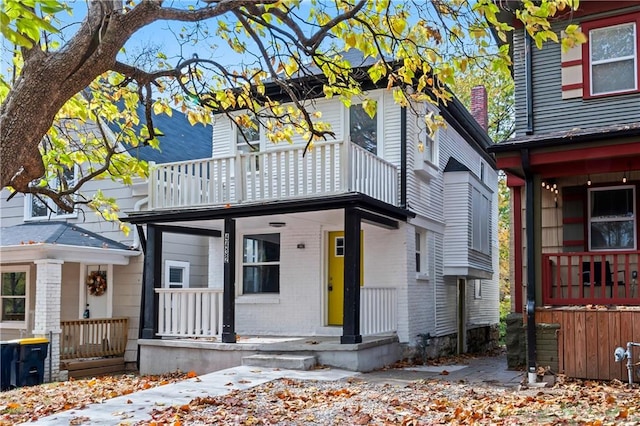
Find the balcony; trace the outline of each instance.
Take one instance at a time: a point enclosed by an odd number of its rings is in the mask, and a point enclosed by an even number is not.
[[[233,204],[325,196],[351,192],[358,192],[395,206],[399,205],[398,186],[398,167],[352,143],[330,142],[317,145],[305,154],[303,146],[252,153],[239,153],[234,156],[212,158],[190,161],[151,165],[149,181],[149,209],[170,209],[209,206],[224,206]]]
[[[580,305],[623,305],[636,306],[640,305],[640,295],[638,289],[639,251],[620,251],[604,253],[584,252],[543,254],[542,274],[543,296],[543,304],[553,306]]]

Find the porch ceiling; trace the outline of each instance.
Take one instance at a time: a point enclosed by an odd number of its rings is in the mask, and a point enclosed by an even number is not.
[[[141,255],[139,251],[103,248],[73,246],[60,244],[38,243],[29,244],[0,247],[0,257],[3,263],[27,263],[42,259],[55,259],[67,262],[88,263],[102,264],[127,265],[130,257]]]

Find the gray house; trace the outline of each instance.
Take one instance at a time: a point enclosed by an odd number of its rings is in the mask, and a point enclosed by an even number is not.
[[[559,36],[568,23],[578,24],[588,41],[563,53],[559,44],[547,43],[542,50],[535,49],[523,28],[516,29],[512,42],[516,91],[516,138],[489,148],[496,155],[498,167],[506,171],[512,196],[512,325],[508,331],[512,364],[523,362],[527,343],[526,361],[531,372],[541,365],[571,377],[626,380],[629,373],[626,363],[616,363],[613,354],[616,347],[640,341],[640,295],[638,289],[639,238],[638,213],[638,185],[640,178],[640,5],[636,2],[581,2],[579,10],[553,24]],[[522,332],[523,316],[527,324],[526,339]],[[505,12],[504,19],[514,19]]]

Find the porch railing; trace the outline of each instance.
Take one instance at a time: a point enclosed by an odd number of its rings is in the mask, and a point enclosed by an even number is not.
[[[360,292],[360,327],[362,335],[372,335],[397,331],[397,297],[395,288],[383,288],[361,287]]]
[[[114,356],[123,356],[126,348],[128,333],[128,318],[96,318],[94,319],[84,319],[61,321],[61,348],[60,359],[67,359]]]
[[[351,143],[331,142],[318,145],[304,155],[304,147],[296,147],[253,153],[242,153],[232,156],[162,164],[152,166],[149,181],[149,203],[151,209],[231,204],[235,203],[327,195],[354,191],[362,193],[394,205],[398,204],[398,167]]]
[[[158,336],[167,337],[219,337],[222,332],[222,306],[223,294],[222,290],[203,288],[174,289],[158,288],[156,292],[159,296]],[[393,332],[397,330],[397,303],[396,288],[381,288],[361,287],[360,310],[361,334],[366,335]]]
[[[611,253],[601,253],[587,252],[544,254],[542,267],[543,303],[547,305],[584,305],[588,304],[625,305],[640,305],[640,295],[638,289],[638,278],[640,251],[622,251]]]
[[[183,288],[179,289],[163,288],[154,289],[159,296],[158,336],[167,337],[214,337],[222,334],[222,315],[223,291],[218,289],[200,288]]]

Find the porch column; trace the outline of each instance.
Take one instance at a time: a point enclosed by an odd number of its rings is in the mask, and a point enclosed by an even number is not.
[[[353,344],[362,342],[362,336],[360,333],[360,279],[361,273],[360,269],[361,249],[361,218],[359,213],[354,207],[347,207],[345,210],[345,226],[344,281],[343,334],[341,337],[341,344]]]
[[[224,218],[224,236],[223,240],[224,266],[223,276],[224,281],[223,300],[223,317],[222,342],[229,343],[236,343],[235,324],[235,250],[236,228],[235,219],[229,218]]]
[[[162,259],[162,231],[158,230],[154,225],[147,225],[147,234],[146,251],[144,261],[144,279],[142,293],[142,327],[141,338],[146,339],[151,339],[156,338],[158,314],[158,296],[155,292],[155,288],[161,287]]]
[[[60,365],[61,307],[62,267],[63,261],[55,259],[41,259],[34,261],[36,268],[36,285],[34,326],[33,333],[34,337],[43,337],[50,339],[49,346],[49,352],[44,364],[44,378],[47,382],[50,376],[53,381],[59,380]]]

